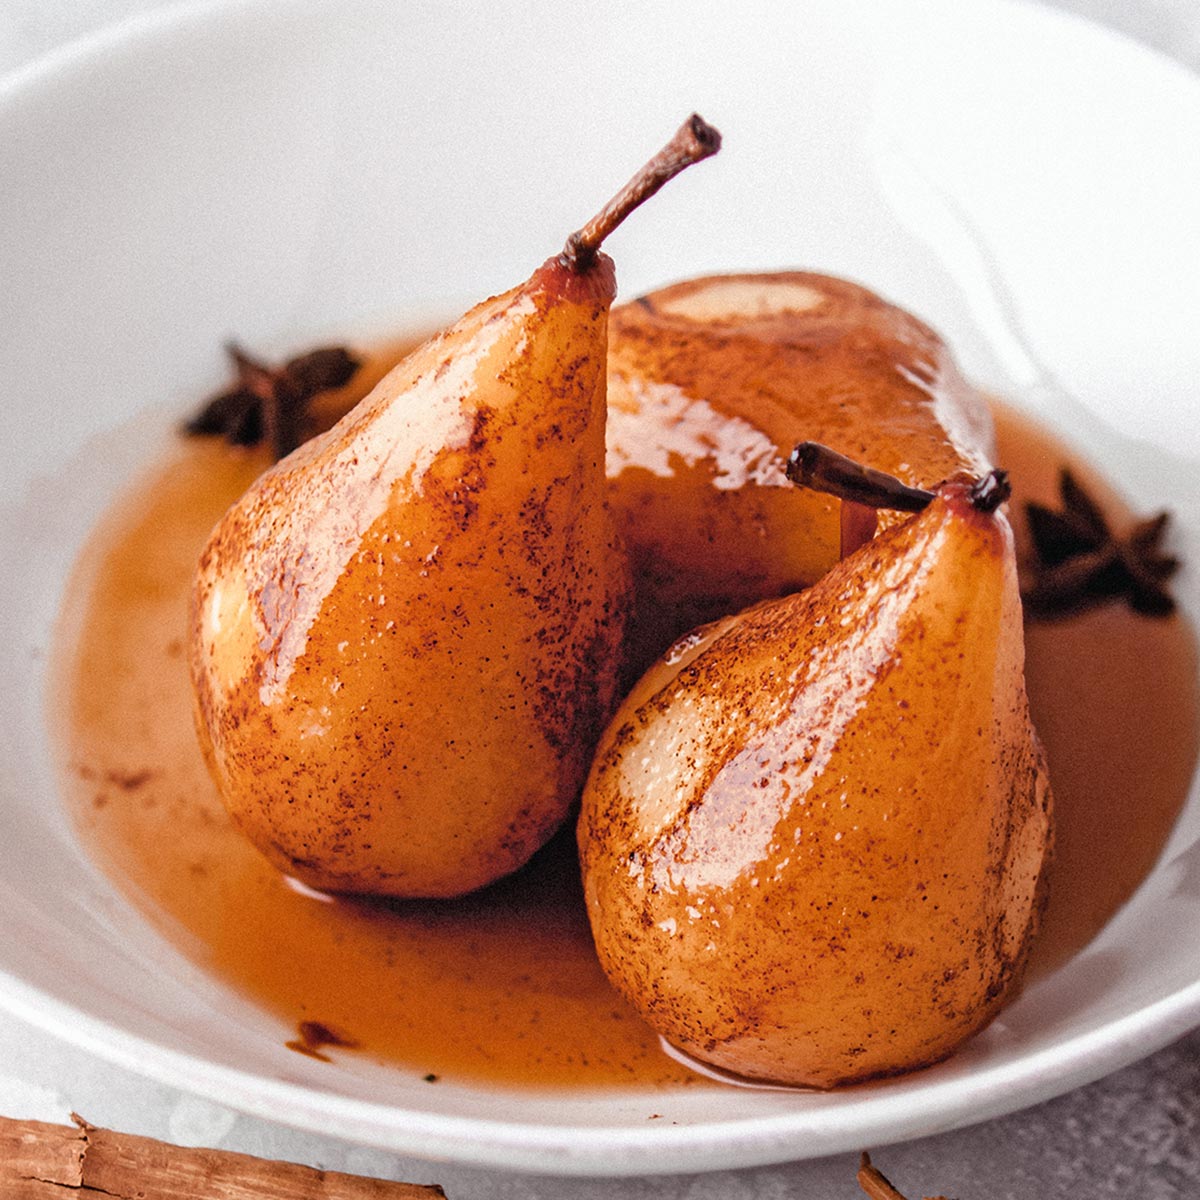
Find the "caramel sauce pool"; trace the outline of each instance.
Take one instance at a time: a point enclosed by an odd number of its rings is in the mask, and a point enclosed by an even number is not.
[[[1045,746],[1056,814],[1056,840],[1048,909],[1030,967],[1031,979],[1054,968],[1087,944],[1132,894],[1156,862],[1187,796],[1200,752],[1200,669],[1194,632],[1184,617],[1152,618],[1136,615],[1123,603],[1110,603],[1069,619],[1026,622],[1026,680],[1033,722]],[[1059,509],[1058,476],[1060,466],[1069,464],[1121,532],[1132,518],[1130,510],[1096,472],[1029,420],[996,403],[997,461],[1009,470],[1015,487],[1011,512],[1020,556],[1027,554],[1023,510],[1028,499]]]
[[[280,1040],[319,1057],[358,1053],[436,1078],[544,1087],[658,1086],[697,1078],[661,1052],[656,1038],[606,982],[593,955],[569,833],[556,839],[522,873],[471,898],[439,903],[332,900],[296,888],[269,866],[230,824],[204,766],[195,736],[184,645],[187,601],[195,560],[214,523],[266,464],[262,456],[196,440],[179,446],[99,526],[74,575],[56,649],[56,719],[61,719],[66,795],[92,857],[162,932],[205,968],[279,1016]],[[1033,970],[1046,971],[1086,944],[1152,868],[1187,792],[1197,753],[1196,647],[1182,619],[1149,620],[1113,604],[1082,617],[1029,627],[1027,675],[1035,722],[1046,744],[1058,811],[1058,849],[1049,910]],[[1063,449],[1036,428],[999,409],[1000,460],[1012,473],[1018,497],[1052,501]],[[367,388],[382,371],[375,369],[355,384]]]

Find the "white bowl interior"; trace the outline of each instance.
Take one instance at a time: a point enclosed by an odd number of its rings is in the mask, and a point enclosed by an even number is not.
[[[31,1019],[147,1073],[285,1121],[412,1153],[564,1172],[700,1170],[814,1155],[987,1117],[1065,1089],[1152,1050],[1200,1019],[1200,794],[1194,792],[1162,863],[1135,899],[1085,953],[1028,992],[961,1055],[916,1077],[824,1097],[702,1086],[667,1095],[512,1093],[481,1087],[439,1087],[356,1060],[317,1065],[287,1051],[278,1021],[235,997],[167,943],[86,859],[57,797],[45,667],[66,574],[96,517],[163,445],[186,406],[221,379],[220,343],[231,334],[267,352],[337,333],[399,329],[514,284],[548,255],[692,108],[723,128],[726,149],[665,192],[610,240],[624,296],[702,271],[807,266],[855,277],[931,320],[980,382],[1040,410],[1135,494],[1177,510],[1183,556],[1200,555],[1195,379],[1200,378],[1200,223],[1195,222],[1200,83],[1131,44],[1050,12],[996,0],[722,5],[681,2],[612,11],[536,2],[520,9],[357,0],[273,2],[190,6],[64,53],[0,90],[0,365],[7,430],[0,448],[0,651],[7,686],[0,696],[0,904],[0,1000]],[[1193,619],[1200,611],[1194,572],[1178,586]]]

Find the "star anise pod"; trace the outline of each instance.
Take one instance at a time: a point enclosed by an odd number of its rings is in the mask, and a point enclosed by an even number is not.
[[[348,383],[362,363],[346,349],[340,346],[319,348],[289,360],[277,368],[254,358],[233,342],[225,346],[237,374],[231,387],[211,397],[183,427],[186,434],[197,436],[221,436],[234,445],[255,445],[268,440],[276,459],[283,458],[303,441],[303,425],[308,406],[316,395]]]
[[[1025,506],[1035,558],[1031,568],[1033,582],[1022,593],[1028,611],[1039,616],[1056,616],[1076,612],[1109,599],[1125,599],[1132,609],[1145,615],[1166,616],[1173,612],[1176,604],[1165,585],[1180,565],[1177,558],[1160,550],[1170,517],[1166,511],[1136,522],[1123,536],[1112,530],[1107,516],[1067,467],[1062,469],[1059,477],[1060,511],[1032,501]]]

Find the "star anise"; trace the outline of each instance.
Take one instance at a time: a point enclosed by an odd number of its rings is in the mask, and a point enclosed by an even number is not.
[[[234,445],[254,446],[265,440],[270,444],[277,460],[287,455],[303,441],[303,424],[308,405],[316,395],[348,383],[362,363],[341,346],[319,348],[289,360],[277,368],[254,358],[233,342],[225,346],[236,372],[234,385],[208,399],[203,406],[184,426],[185,433],[196,436],[221,436]]]
[[[1033,501],[1026,504],[1028,525],[1035,555],[1031,585],[1022,593],[1028,611],[1041,616],[1057,616],[1075,612],[1110,599],[1125,599],[1132,609],[1145,615],[1166,616],[1174,611],[1175,603],[1167,588],[1167,581],[1180,565],[1178,558],[1162,552],[1161,545],[1170,517],[1165,511],[1134,523],[1123,536],[1113,531],[1105,514],[1068,468],[1062,468],[1059,479],[1061,510],[1054,510]]]

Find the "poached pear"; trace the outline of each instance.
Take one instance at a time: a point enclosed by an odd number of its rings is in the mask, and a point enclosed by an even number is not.
[[[280,869],[319,890],[435,897],[469,892],[519,867],[551,836],[577,799],[597,736],[614,703],[619,652],[628,611],[629,579],[604,494],[606,318],[616,289],[613,265],[598,249],[603,236],[668,178],[720,146],[717,132],[695,116],[607,207],[523,284],[478,306],[403,361],[349,415],[266,472],[217,524],[198,565],[190,622],[190,660],[200,738],[212,773],[234,821]]]
[[[1011,529],[998,505],[1006,493],[995,472],[978,485],[961,477],[941,485],[923,510],[864,544],[807,591],[759,604],[685,636],[648,671],[621,706],[600,743],[584,795],[578,834],[586,901],[599,957],[609,977],[666,1041],[705,1063],[752,1079],[826,1088],[905,1071],[942,1059],[989,1021],[1013,994],[1038,924],[1052,839],[1051,794],[1025,694],[1022,618]]]
[[[982,396],[965,382],[944,342],[926,323],[853,282],[807,271],[711,276],[679,283],[614,308],[610,318],[608,456],[611,504],[635,566],[636,614],[631,636],[641,668],[686,630],[769,597],[781,596],[817,581],[843,553],[873,533],[875,524],[833,498],[789,487],[784,466],[793,445],[808,437],[924,488],[963,470],[979,475],[989,467],[993,440],[989,413]]]

